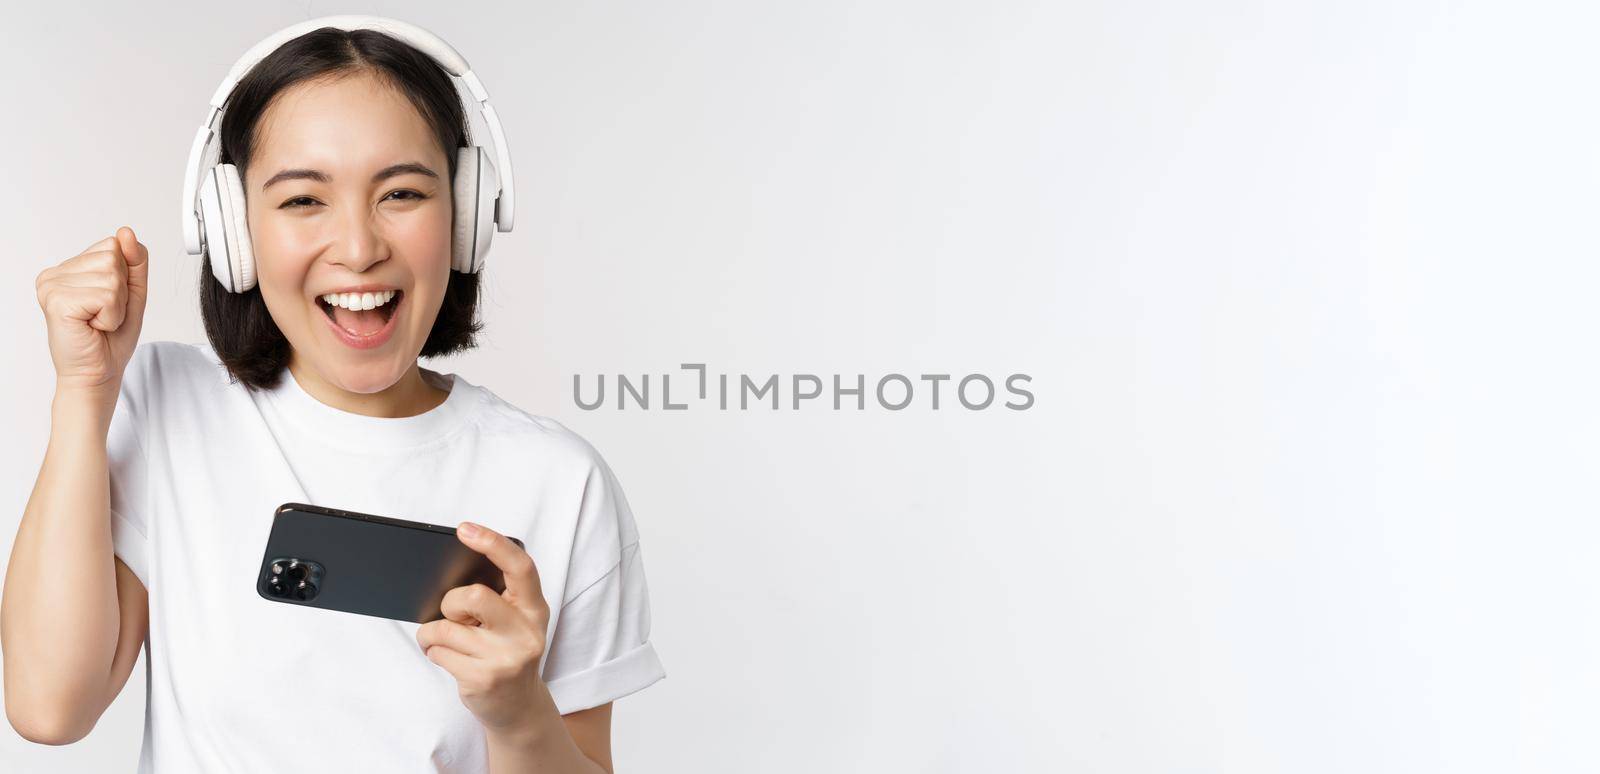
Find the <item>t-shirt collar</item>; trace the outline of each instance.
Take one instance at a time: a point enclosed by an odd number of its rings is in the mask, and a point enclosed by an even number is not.
[[[437,388],[450,391],[443,403],[423,413],[407,417],[376,417],[350,412],[327,405],[308,393],[293,376],[292,371],[284,368],[277,386],[266,391],[283,414],[306,431],[334,445],[360,450],[388,450],[422,445],[452,434],[466,421],[471,385],[454,373],[442,374],[421,367],[422,378]]]

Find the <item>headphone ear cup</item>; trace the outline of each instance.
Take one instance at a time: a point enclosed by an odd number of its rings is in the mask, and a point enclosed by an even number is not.
[[[213,276],[228,292],[237,292],[238,280],[229,246],[231,240],[227,235],[227,223],[229,218],[225,216],[220,193],[223,187],[218,184],[218,167],[214,166],[202,176],[199,195],[203,244],[202,255],[208,259]]]
[[[464,273],[476,273],[483,268],[493,235],[495,202],[500,188],[497,171],[482,146],[474,146],[458,148],[456,167],[452,184],[454,210],[452,256],[452,269]]]
[[[204,253],[209,259],[213,275],[230,293],[245,293],[255,285],[255,271],[252,248],[249,239],[243,190],[236,167],[231,164],[219,164],[212,167],[202,181],[200,195],[202,225],[205,238]]]
[[[229,244],[229,252],[234,258],[234,264],[239,276],[239,292],[244,292],[256,287],[257,275],[248,225],[246,201],[241,177],[235,165],[227,164],[220,167],[222,180],[226,185],[226,195],[222,197],[228,216],[228,235],[233,238]]]

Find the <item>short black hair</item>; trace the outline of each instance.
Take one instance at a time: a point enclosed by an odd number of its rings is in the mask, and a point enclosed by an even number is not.
[[[234,163],[242,180],[259,136],[258,122],[279,92],[302,81],[370,73],[406,96],[429,125],[444,151],[452,180],[456,169],[456,150],[470,143],[467,115],[450,76],[435,60],[405,42],[376,30],[324,27],[292,39],[259,61],[239,82],[228,99],[218,132],[218,163]],[[258,285],[243,293],[230,293],[212,274],[209,254],[202,262],[200,274],[200,307],[208,340],[231,376],[249,389],[275,388],[291,357],[291,346],[271,316]],[[436,357],[471,349],[483,324],[476,319],[481,274],[451,270],[442,305],[419,356]]]

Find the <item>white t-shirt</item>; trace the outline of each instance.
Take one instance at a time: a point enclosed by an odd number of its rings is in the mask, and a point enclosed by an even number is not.
[[[650,613],[636,525],[616,477],[592,445],[553,419],[526,413],[457,375],[423,371],[424,378],[450,393],[444,403],[420,415],[401,418],[369,417],[332,408],[306,393],[286,369],[276,390],[254,393],[231,380],[210,345],[159,341],[138,346],[125,373],[108,437],[113,548],[148,589],[150,627],[146,642],[147,712],[139,774],[280,772],[292,768],[408,774],[488,772],[484,728],[460,700],[454,676],[427,659],[415,639],[419,624],[273,602],[258,596],[254,586],[276,507],[288,501],[450,526],[467,519],[521,539],[535,562],[551,615],[541,673],[562,714],[604,704],[644,688],[666,675],[649,639]]]

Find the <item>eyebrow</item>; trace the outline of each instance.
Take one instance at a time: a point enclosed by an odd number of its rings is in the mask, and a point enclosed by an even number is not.
[[[438,175],[427,166],[414,162],[396,163],[381,170],[373,176],[372,182],[377,183],[389,178],[406,174],[420,174],[437,179]],[[281,170],[266,181],[262,187],[263,191],[280,181],[299,179],[307,179],[321,183],[331,182],[330,176],[319,170],[298,168]]]

